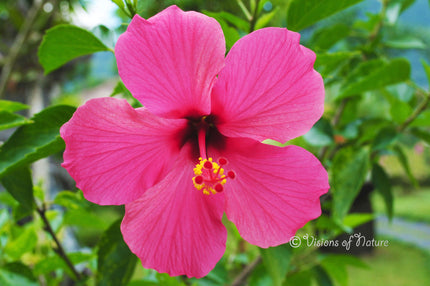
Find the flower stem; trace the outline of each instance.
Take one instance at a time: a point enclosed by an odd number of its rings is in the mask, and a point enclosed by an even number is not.
[[[82,280],[81,279],[81,276],[74,266],[64,250],[53,229],[45,214],[46,210],[43,206],[42,208],[36,208],[37,213],[39,214],[45,226],[45,230],[50,234],[54,241],[57,247],[56,252],[64,261],[66,264],[70,269],[75,276],[78,281]]]

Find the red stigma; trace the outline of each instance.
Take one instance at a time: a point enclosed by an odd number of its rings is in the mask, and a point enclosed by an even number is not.
[[[220,193],[221,192],[222,192],[224,188],[223,185],[218,183],[219,184],[216,184],[214,188],[216,192]]]
[[[227,174],[229,178],[234,179],[236,176],[235,172],[231,170],[230,171],[229,170]]]
[[[203,176],[196,176],[194,180],[195,180],[195,183],[200,185],[201,183],[202,185],[204,178],[203,180]]]
[[[223,166],[228,163],[227,159],[223,158],[218,158],[218,163],[214,162],[212,158],[205,159],[199,158],[199,162],[193,170],[195,175],[192,180],[195,188],[202,191],[204,195],[216,194],[224,191],[224,186],[228,179],[234,179],[236,176],[235,171],[229,170],[226,175]]]
[[[213,166],[211,162],[210,161],[206,161],[203,166],[204,166],[204,168],[209,170],[212,169]]]

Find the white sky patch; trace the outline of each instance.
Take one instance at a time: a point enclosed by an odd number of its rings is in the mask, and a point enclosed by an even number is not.
[[[112,1],[108,0],[93,0],[91,1],[87,1],[86,12],[78,3],[74,8],[74,12],[71,13],[72,22],[76,25],[88,29],[92,29],[99,25],[104,25],[111,29],[118,27],[121,23],[121,21],[115,14],[117,7]]]

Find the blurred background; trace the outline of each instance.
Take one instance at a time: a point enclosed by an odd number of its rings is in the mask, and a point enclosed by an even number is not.
[[[0,5],[0,237],[0,285],[291,285],[430,285],[430,113],[429,109],[430,53],[430,0],[305,1],[291,0],[184,1],[34,0],[1,0]],[[286,27],[301,34],[301,44],[315,51],[317,55],[315,67],[323,76],[326,87],[326,103],[323,118],[305,135],[286,143],[302,146],[315,154],[329,171],[331,189],[328,195],[322,197],[323,215],[300,230],[297,235],[301,240],[300,247],[282,246],[277,249],[262,250],[245,242],[231,223],[225,222],[229,231],[226,254],[216,267],[207,277],[200,279],[174,278],[142,268],[122,240],[118,226],[123,214],[123,207],[98,206],[85,200],[69,175],[61,166],[64,144],[58,134],[59,127],[69,119],[75,108],[94,97],[116,96],[127,98],[134,107],[140,106],[119,80],[113,49],[118,36],[125,31],[131,17],[136,13],[147,19],[174,3],[182,9],[199,11],[217,19],[223,28],[228,49],[241,37],[257,29],[269,26]],[[367,240],[388,241],[388,245],[363,245],[351,248],[315,245],[303,237],[307,234],[318,240],[348,240],[351,235],[362,234]],[[74,31],[99,39],[100,43],[94,52],[80,51],[66,36]],[[78,30],[65,30],[64,37],[52,42],[44,37],[49,29],[65,24],[83,28]],[[61,61],[57,53],[60,48],[68,55]],[[285,145],[268,139],[267,144]],[[123,262],[116,266],[110,262],[119,260]],[[57,59],[49,59],[47,55],[57,55]]]

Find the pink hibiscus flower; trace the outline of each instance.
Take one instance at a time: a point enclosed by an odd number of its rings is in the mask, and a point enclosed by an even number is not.
[[[125,215],[121,227],[124,239],[132,251],[141,259],[143,266],[173,275],[186,275],[190,277],[202,277],[212,269],[224,253],[227,234],[222,221],[223,212],[235,224],[242,237],[250,243],[266,248],[288,242],[298,229],[321,214],[319,197],[329,189],[327,173],[318,160],[310,153],[300,147],[290,146],[283,148],[260,143],[268,138],[284,142],[307,132],[323,113],[324,90],[322,78],[313,68],[315,54],[299,44],[299,34],[280,28],[267,28],[256,31],[240,39],[225,58],[225,41],[220,25],[213,19],[197,12],[184,12],[174,5],[147,20],[136,15],[116,44],[115,51],[120,76],[127,88],[146,107],[134,109],[124,100],[112,98],[92,99],[78,109],[70,121],[61,128],[61,135],[66,143],[63,164],[89,201],[104,205],[125,204]]]

